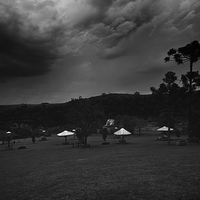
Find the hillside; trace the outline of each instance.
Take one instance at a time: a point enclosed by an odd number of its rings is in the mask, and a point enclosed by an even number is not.
[[[152,118],[158,119],[162,114],[166,114],[167,105],[166,100],[164,96],[159,96],[151,94],[147,95],[133,94],[115,94],[103,94],[99,96],[96,96],[85,99],[80,98],[78,99],[72,99],[70,102],[54,104],[44,103],[36,105],[23,104],[19,105],[14,105],[0,106],[0,130],[5,130],[9,129],[10,125],[14,123],[21,124],[28,124],[33,128],[41,126],[44,127],[50,127],[72,125],[76,122],[76,116],[74,116],[77,106],[80,102],[87,101],[91,105],[96,107],[104,113],[104,120],[110,118],[114,118],[119,115],[124,115],[137,117],[145,119]],[[172,116],[177,119],[184,118],[186,119],[187,113],[187,97],[184,96],[173,102],[172,111],[173,111]],[[196,92],[193,99],[193,104],[195,108],[194,112],[198,120],[200,113],[200,93]]]
[[[106,116],[111,117],[111,118],[117,115],[123,115],[136,116],[146,118],[150,116],[155,116],[157,115],[160,108],[159,102],[151,95],[147,95],[129,94],[118,94],[112,93],[114,94],[105,94],[98,96],[89,98],[89,101],[94,105],[98,105],[102,107],[103,107]]]

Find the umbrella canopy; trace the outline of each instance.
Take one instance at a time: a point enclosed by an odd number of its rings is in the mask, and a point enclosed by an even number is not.
[[[12,145],[11,140],[13,140],[14,136],[17,136],[17,134],[15,134],[9,131],[5,132],[0,134],[0,138],[7,141],[8,143],[8,148],[9,150],[12,149]]]
[[[7,131],[6,134],[11,134],[11,132],[9,131]]]
[[[15,134],[9,131],[5,132],[4,132],[0,134],[0,137],[9,138],[16,136],[18,135],[16,134]]]
[[[65,137],[65,142],[67,145],[67,136],[68,136],[74,135],[74,132],[68,131],[64,130],[66,131],[60,132],[62,133],[56,134],[60,137]]]
[[[164,126],[162,127],[157,129],[157,131],[168,131],[168,127]],[[170,131],[173,131],[173,128],[170,128]]]
[[[62,132],[56,135],[59,135],[57,136],[64,137],[74,135],[74,132],[66,131],[66,130]]]
[[[123,128],[121,128],[121,129],[115,132],[114,134],[120,136],[130,135],[131,133]]]

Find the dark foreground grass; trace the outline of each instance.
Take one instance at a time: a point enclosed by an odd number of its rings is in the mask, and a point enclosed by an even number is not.
[[[22,200],[33,199],[39,200],[44,199],[64,199],[68,200],[79,199],[84,199],[88,200],[95,199],[112,199],[116,200],[121,199],[199,199],[200,195],[200,144],[189,144],[186,146],[176,146],[173,142],[170,146],[165,142],[155,140],[155,136],[145,136],[137,137],[131,136],[125,138],[129,144],[116,144],[117,140],[111,137],[107,138],[111,145],[101,145],[102,141],[101,136],[92,136],[89,138],[90,148],[74,148],[70,145],[62,145],[64,138],[53,136],[46,141],[36,141],[36,144],[32,144],[30,139],[23,140],[19,143],[15,143],[14,150],[5,150],[5,145],[0,145],[0,154],[1,158],[0,171],[0,199],[5,200],[18,199]],[[17,150],[19,145],[25,144],[27,149]]]

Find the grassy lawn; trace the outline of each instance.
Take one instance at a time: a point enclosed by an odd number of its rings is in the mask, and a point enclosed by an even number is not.
[[[47,199],[71,199],[85,199],[89,200],[94,199],[100,199],[104,200],[109,199],[172,199],[198,199],[200,196],[200,144],[190,143],[186,146],[176,146],[174,142],[168,146],[166,141],[155,141],[156,135],[145,134],[139,137],[131,136],[124,137],[129,144],[115,144],[119,141],[112,136],[108,136],[109,145],[102,145],[102,135],[92,136],[88,137],[88,143],[92,146],[89,148],[74,148],[70,145],[62,145],[65,139],[55,136],[49,137],[47,141],[41,141],[37,138],[36,143],[32,144],[30,139],[22,140],[14,145],[14,150],[5,150],[5,145],[0,145],[0,155],[1,159],[0,170],[0,199],[5,200],[18,199],[23,200],[32,199],[36,200]],[[27,149],[18,150],[18,145],[26,144]]]

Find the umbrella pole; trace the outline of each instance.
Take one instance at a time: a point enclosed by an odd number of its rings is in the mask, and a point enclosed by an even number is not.
[[[8,137],[8,150],[10,150],[10,137]]]
[[[67,143],[67,136],[65,136],[65,143]]]

